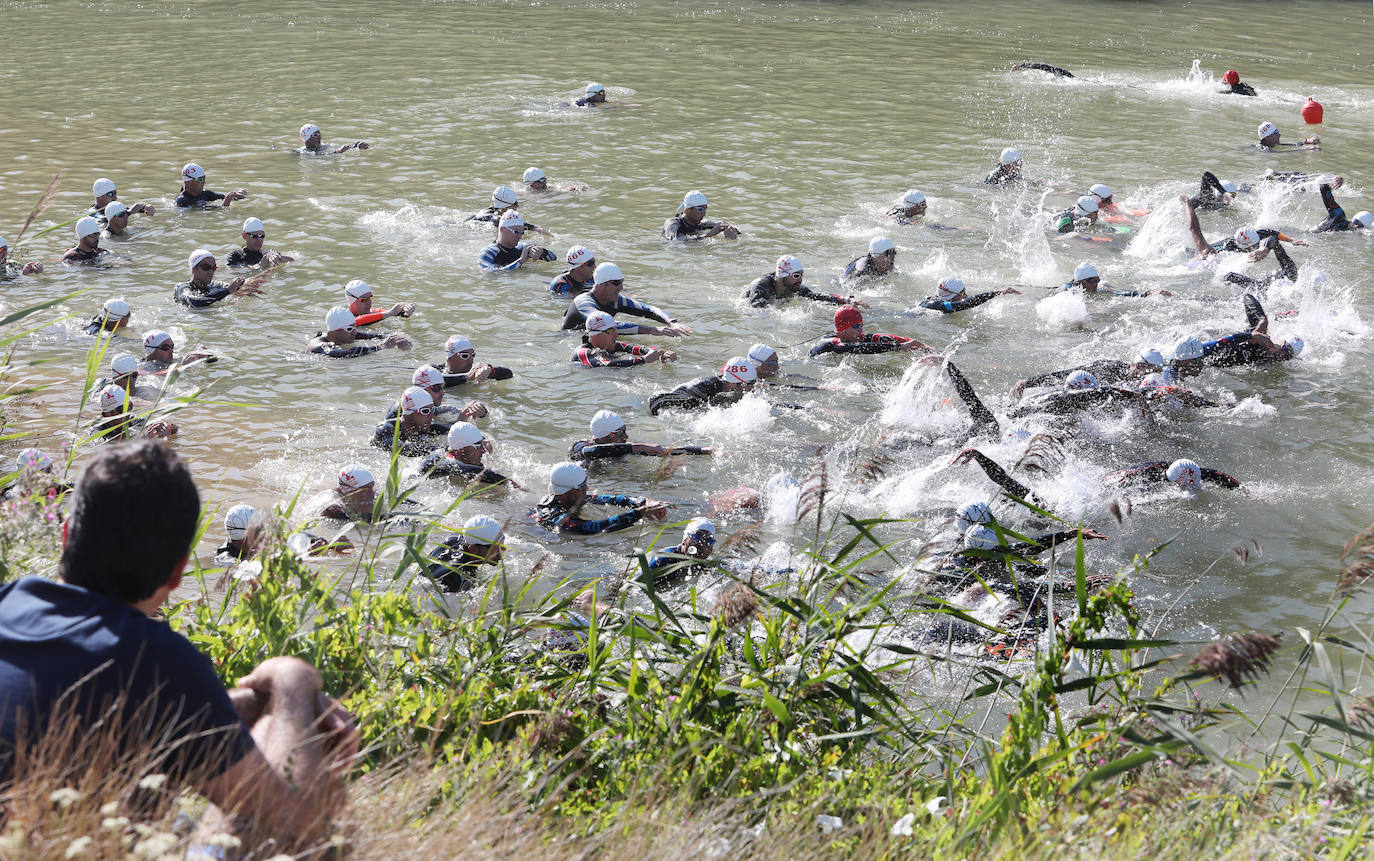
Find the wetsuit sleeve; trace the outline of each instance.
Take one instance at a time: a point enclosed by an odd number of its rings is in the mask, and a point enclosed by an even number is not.
[[[844,342],[836,338],[831,339],[831,345],[829,351],[838,353],[859,354],[875,354],[889,352],[900,349],[904,343],[908,343],[911,339],[900,336],[876,333],[868,336],[869,340],[850,342]]]
[[[382,345],[367,345],[355,344],[348,347],[328,345],[328,342],[316,342],[311,345],[308,352],[319,354],[334,358],[352,358],[374,353],[382,349]]]
[[[1067,369],[1049,372],[1031,377],[1023,381],[1023,388],[1034,388],[1054,384],[1059,384],[1065,382],[1069,376],[1077,369]]]
[[[634,508],[601,520],[585,520],[570,514],[564,515],[557,524],[558,530],[573,532],[579,534],[595,534],[620,530],[632,526],[642,518],[642,511]],[[619,496],[593,495],[587,500],[599,504],[621,504],[636,505],[640,503],[619,503],[612,500],[628,500],[634,498]]]
[[[1242,302],[1245,312],[1247,320],[1247,324],[1252,330],[1267,320],[1267,315],[1261,304],[1255,296],[1247,293],[1243,297]]]
[[[1145,462],[1119,470],[1115,474],[1120,484],[1141,484],[1162,481],[1166,480],[1167,464],[1163,462]]]
[[[242,249],[235,249],[229,253],[226,260],[226,264],[231,267],[235,267],[248,265],[246,259],[245,255]]]
[[[632,443],[609,443],[607,444],[590,444],[579,447],[575,445],[570,454],[572,460],[590,460],[617,457],[632,454]]]
[[[1000,436],[1000,427],[995,417],[979,398],[972,386],[952,362],[946,362],[945,369],[956,391],[967,406],[974,425],[971,435],[987,434],[993,436]]]
[[[189,283],[179,284],[174,291],[174,298],[181,304],[194,308],[203,308],[208,307],[222,300],[231,294],[226,286],[218,282],[214,282],[203,290],[195,291],[191,290]]]
[[[384,312],[369,312],[369,313],[357,316],[355,319],[355,326],[361,326],[372,325],[386,318]]]
[[[225,199],[226,194],[207,190],[203,190],[200,196],[200,202],[210,202],[221,201]]]
[[[1075,77],[1071,73],[1064,69],[1043,63],[1035,62],[1029,62],[1016,64],[1016,70],[1036,70],[1048,72],[1057,76],[1071,78]]]
[[[513,271],[521,265],[522,260],[518,257],[506,265],[498,265],[496,261],[502,247],[496,242],[483,249],[478,262],[480,268],[485,271]]]
[[[842,305],[847,304],[847,298],[832,294],[820,293],[813,291],[803,285],[797,288],[795,292],[799,295],[812,300],[831,304]]]
[[[921,307],[946,313],[951,313],[975,307],[984,303],[998,295],[996,292],[984,292],[956,302],[941,301],[935,298],[929,298],[921,303]]]
[[[1012,495],[1024,499],[1034,499],[1034,494],[1029,488],[1009,475],[1004,468],[981,452],[975,450],[970,453],[991,481]]]
[[[618,368],[631,367],[644,364],[646,360],[642,356],[634,355],[623,358],[603,358],[599,352],[588,346],[583,346],[578,348],[573,357],[573,362],[579,362],[588,368],[605,367]]]
[[[1215,469],[1203,467],[1201,470],[1203,481],[1207,481],[1229,489],[1236,489],[1241,487],[1241,483],[1237,480],[1225,473]]]
[[[1203,353],[1204,357],[1212,355],[1228,347],[1234,347],[1251,340],[1251,333],[1247,331],[1237,333],[1203,343]]]
[[[673,320],[666,312],[654,306],[621,295],[616,298],[615,313],[623,312],[632,315],[656,320],[668,324]],[[628,324],[637,329],[637,324]],[[616,327],[620,328],[622,324],[618,323]]]
[[[1218,198],[1225,193],[1225,190],[1216,176],[1210,171],[1204,171],[1201,178],[1200,192],[1200,196],[1205,197],[1213,197]]]
[[[1252,86],[1243,82],[1241,82],[1231,86],[1231,93],[1247,96],[1256,96],[1257,92]]]
[[[1067,233],[1073,231],[1075,224],[1075,219],[1071,212],[1060,213],[1053,225],[1057,233]]]
[[[1275,258],[1279,265],[1279,270],[1276,277],[1296,281],[1297,279],[1297,266],[1280,243],[1276,241],[1273,244],[1273,251]]]
[[[823,340],[812,348],[809,354],[812,358],[823,354],[836,351],[836,345],[840,343],[838,338],[832,337]]]
[[[770,287],[768,276],[762,276],[749,284],[744,295],[751,307],[765,307],[776,300],[776,292]]]
[[[1074,529],[1035,536],[1032,542],[1013,545],[1014,548],[1018,548],[1035,550],[1046,549],[1053,545],[1060,545],[1075,542],[1079,535],[1079,531]]]

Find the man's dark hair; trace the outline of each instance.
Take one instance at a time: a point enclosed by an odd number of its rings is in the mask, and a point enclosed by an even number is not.
[[[58,573],[63,580],[130,604],[147,598],[165,583],[190,546],[200,514],[200,500],[189,471],[168,445],[150,439],[107,446],[89,463],[77,486]]]

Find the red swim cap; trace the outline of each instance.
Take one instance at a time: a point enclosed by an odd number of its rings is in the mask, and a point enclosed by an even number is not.
[[[862,316],[859,310],[852,306],[846,305],[838,309],[834,315],[834,327],[836,332],[839,333],[853,327],[862,325]]]
[[[1234,70],[1229,70],[1223,75],[1222,79],[1223,83],[1230,85],[1234,85],[1240,82],[1239,74]]]

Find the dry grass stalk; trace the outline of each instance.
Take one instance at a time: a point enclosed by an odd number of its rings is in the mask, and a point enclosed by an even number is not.
[[[660,482],[669,478],[682,471],[685,464],[685,457],[678,455],[669,455],[662,458],[655,475],[655,481]]]
[[[895,463],[894,459],[880,451],[875,451],[859,464],[858,471],[863,481],[867,483],[874,483],[886,477],[888,467]]]
[[[1337,596],[1344,598],[1351,597],[1362,588],[1374,573],[1374,525],[1370,525],[1356,535],[1344,548],[1341,557],[1341,571],[1336,590]]]
[[[820,517],[828,495],[828,463],[822,459],[812,470],[799,497],[797,519],[802,520],[814,512]]]
[[[721,543],[720,550],[722,555],[728,550],[735,550],[741,555],[750,555],[755,554],[762,541],[762,521],[756,521],[739,528]]]
[[[1015,467],[1047,473],[1056,469],[1063,463],[1063,443],[1058,437],[1048,434],[1040,433],[1032,436],[1023,455],[1016,463]]]
[[[1195,655],[1190,664],[1207,675],[1217,678],[1224,678],[1234,687],[1239,687],[1249,680],[1258,679],[1261,674],[1267,672],[1273,655],[1281,645],[1281,635],[1277,636],[1252,632],[1248,634],[1236,634],[1228,635],[1206,646]]]
[[[1374,730],[1374,696],[1363,696],[1352,699],[1346,706],[1346,711],[1351,724],[1367,731]]]
[[[41,216],[55,201],[62,173],[58,171],[53,178],[31,211],[15,238],[16,246],[26,231],[30,227],[34,220]]]
[[[1233,552],[1238,560],[1243,564],[1247,562],[1252,555],[1257,557],[1262,556],[1262,546],[1257,539],[1251,538],[1237,547],[1233,548]]]
[[[1129,498],[1124,498],[1113,500],[1109,507],[1109,511],[1118,524],[1123,523],[1124,519],[1130,516],[1132,510],[1132,506]]]
[[[758,600],[753,590],[743,583],[736,583],[719,595],[714,608],[715,614],[721,618],[727,628],[732,629],[753,618],[758,608]]]

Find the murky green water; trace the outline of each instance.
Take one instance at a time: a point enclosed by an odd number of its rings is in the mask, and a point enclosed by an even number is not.
[[[1339,2],[1164,4],[1125,3],[585,4],[82,4],[0,5],[7,49],[0,63],[0,235],[11,237],[54,172],[65,178],[46,225],[84,212],[94,178],[113,177],[124,201],[147,200],[159,209],[127,238],[106,241],[132,264],[93,271],[62,269],[2,287],[3,310],[86,289],[60,308],[76,319],[33,336],[22,350],[53,362],[31,376],[57,384],[14,420],[52,449],[70,440],[80,395],[71,384],[90,342],[77,328],[108,296],[133,304],[135,333],[161,327],[224,358],[182,379],[235,406],[186,409],[179,442],[211,504],[255,503],[324,489],[343,462],[384,463],[365,440],[420,360],[437,361],[448,334],[468,334],[484,359],[512,367],[518,378],[483,390],[498,466],[536,489],[599,407],[621,411],[637,439],[718,445],[720,457],[694,461],[653,491],[691,517],[708,493],[787,472],[803,480],[823,451],[844,489],[839,506],[857,513],[932,518],[931,524],[889,530],[919,546],[958,503],[992,488],[971,468],[947,468],[950,445],[899,452],[884,481],[861,484],[856,465],[884,432],[954,435],[967,421],[945,387],[897,356],[805,364],[806,342],[828,328],[827,307],[797,304],[766,313],[740,307],[739,291],[784,252],[802,257],[810,284],[820,287],[881,232],[897,240],[900,274],[864,292],[873,328],[912,335],[949,351],[999,413],[1011,383],[1031,372],[1243,327],[1237,292],[1213,270],[1187,267],[1175,196],[1194,189],[1202,169],[1250,183],[1267,167],[1345,174],[1347,210],[1374,208],[1368,4]],[[1299,624],[1326,600],[1339,547],[1372,517],[1365,489],[1374,475],[1368,416],[1368,237],[1336,235],[1295,250],[1302,278],[1263,295],[1269,308],[1302,310],[1275,330],[1302,334],[1308,351],[1291,367],[1205,374],[1203,391],[1242,404],[1235,412],[1167,415],[1155,423],[1091,421],[1060,473],[1031,480],[1064,515],[1085,518],[1113,535],[1093,561],[1109,568],[1163,540],[1177,538],[1137,585],[1167,632]],[[574,339],[558,331],[564,305],[544,289],[555,265],[483,278],[474,261],[488,234],[458,223],[530,164],[590,191],[529,199],[523,211],[556,233],[555,250],[580,242],[624,269],[630,290],[696,327],[675,365],[599,374],[568,365]],[[838,386],[800,411],[769,411],[761,400],[702,417],[651,419],[643,406],[650,393],[701,374],[760,339],[783,347],[786,369]],[[270,244],[297,258],[257,299],[197,314],[170,300],[192,248],[231,249],[246,215],[266,220]],[[421,310],[399,325],[418,349],[332,363],[300,354],[351,277],[372,282],[379,302],[414,301]],[[1187,455],[1240,477],[1251,492],[1148,500],[1117,526],[1097,477],[1118,465]],[[1048,238],[1043,222],[1094,182],[1108,183],[1135,208],[1155,210],[1126,242],[1093,244]],[[1170,288],[1176,296],[1094,301],[1081,331],[1066,329],[1041,301],[1085,258],[1121,287]],[[1215,239],[1249,222],[1301,231],[1322,218],[1318,196],[1265,187],[1202,223]],[[550,544],[559,575],[617,565],[643,532],[561,542],[520,526],[514,563],[526,567]],[[746,233],[737,243],[665,247],[656,230],[692,187]],[[1325,103],[1324,152],[1262,156],[1247,147],[1263,119],[1301,137],[1298,107],[1309,93]],[[948,271],[978,290],[1017,284],[1025,292],[943,320],[914,310]],[[182,163],[205,165],[211,189],[248,188],[249,198],[226,211],[179,213],[171,207]],[[979,181],[1004,145],[1017,145],[1046,188],[1025,193],[983,189]],[[330,141],[371,140],[370,152],[304,162],[292,153],[297,127],[315,121]],[[930,198],[930,220],[959,231],[890,226],[881,213],[913,185]],[[645,459],[594,472],[594,486],[631,493],[650,483],[656,465]],[[536,495],[507,492],[464,506],[457,514],[522,515]],[[618,108],[588,112],[567,106],[589,79],[604,82]],[[1072,82],[1003,70],[1023,58],[1050,61],[1079,73]],[[1261,91],[1255,100],[1218,95],[1215,79],[1232,66]],[[13,255],[52,261],[71,242],[64,227]],[[773,539],[789,536],[785,500],[768,521]],[[1230,549],[1255,538],[1264,554],[1242,565]],[[1021,450],[1008,444],[989,451],[1010,464]]]

